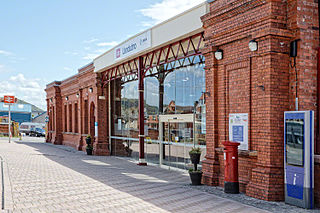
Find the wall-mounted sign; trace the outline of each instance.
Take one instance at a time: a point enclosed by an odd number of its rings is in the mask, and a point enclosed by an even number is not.
[[[248,150],[248,113],[232,113],[234,114],[229,114],[229,140],[235,142],[239,142],[240,144],[239,149],[244,150]]]
[[[117,60],[122,59],[131,55],[137,53],[150,47],[151,47],[151,31],[149,30],[131,39],[123,44],[119,46],[114,49],[114,59]]]

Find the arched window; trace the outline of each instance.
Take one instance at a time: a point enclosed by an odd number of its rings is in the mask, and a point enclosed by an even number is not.
[[[64,105],[64,132],[65,132],[69,131],[67,129],[67,105]]]
[[[72,105],[70,102],[69,107],[69,132],[72,132]]]
[[[95,135],[95,114],[94,116],[95,106],[93,102],[92,102],[90,106],[90,134],[93,138]]]
[[[84,103],[84,133],[86,134],[90,133],[88,131],[88,100],[85,100]]]
[[[74,131],[76,133],[78,133],[78,125],[79,127],[78,120],[78,105],[76,102],[74,105],[74,126],[75,124]]]

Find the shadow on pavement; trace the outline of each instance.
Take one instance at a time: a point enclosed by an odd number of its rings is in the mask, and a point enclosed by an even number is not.
[[[111,156],[88,156],[85,152],[77,151],[69,147],[62,146],[39,142],[17,142],[17,144],[26,145],[35,149],[41,155],[59,164],[69,168],[84,175],[113,188],[139,198],[158,207],[168,211],[173,211],[172,207],[168,201],[168,196],[184,194],[192,192],[192,195],[202,195],[207,194],[201,191],[191,189],[185,186],[190,183],[189,177],[187,173],[183,173],[176,171],[162,169],[152,166],[139,166],[132,162],[119,158]],[[186,203],[186,207],[198,204],[202,201],[196,198],[194,202],[190,202]],[[213,195],[208,194],[213,201],[217,200],[221,200],[224,198],[217,198]],[[181,196],[181,201],[177,200],[182,203],[186,196]],[[203,196],[207,198],[209,196]]]
[[[169,196],[178,196],[173,200],[184,205],[186,209],[190,207],[199,205],[199,201],[208,202],[208,197],[203,194],[209,195],[209,202],[216,202],[218,207],[220,203],[224,203],[224,206],[230,204],[231,200],[224,200],[222,197],[234,200],[244,204],[251,205],[274,212],[319,212],[319,209],[311,210],[307,210],[292,206],[286,205],[282,202],[268,202],[248,197],[243,194],[237,195],[224,194],[221,196],[221,190],[215,190],[214,187],[202,186],[190,186],[190,180],[188,174],[175,171],[162,169],[152,166],[143,167],[127,160],[111,156],[87,156],[85,153],[63,145],[53,145],[49,143],[37,142],[16,142],[19,144],[30,146],[47,158],[84,175],[122,192],[126,193],[139,198],[158,207],[168,211],[181,210],[174,207],[168,199]],[[186,198],[190,199],[190,196],[198,196],[203,197],[199,199],[184,201]],[[191,194],[188,196],[181,196],[181,194]],[[239,209],[244,206],[239,206]]]

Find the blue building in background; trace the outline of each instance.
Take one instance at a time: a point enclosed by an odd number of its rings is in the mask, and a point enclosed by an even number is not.
[[[31,122],[31,118],[32,108],[31,104],[20,104],[16,103],[16,104],[11,105],[10,109],[11,111],[11,120],[21,123],[24,122]],[[1,103],[0,104],[0,116],[8,116],[8,112],[9,108],[7,104]]]

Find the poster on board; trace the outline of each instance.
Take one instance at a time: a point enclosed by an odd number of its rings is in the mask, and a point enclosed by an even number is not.
[[[229,140],[231,141],[238,142],[240,143],[239,148],[241,150],[248,150],[248,113],[233,113],[229,114]]]

